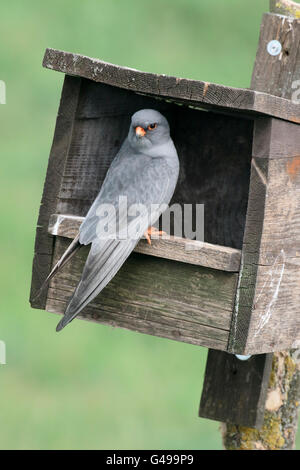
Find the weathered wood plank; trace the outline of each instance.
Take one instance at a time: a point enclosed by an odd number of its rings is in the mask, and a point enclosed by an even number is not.
[[[297,124],[293,124],[279,120],[264,118],[257,120],[254,129],[254,134],[252,154],[255,157],[260,157],[272,159],[274,158],[295,157],[300,156],[300,126]]]
[[[229,348],[248,354],[244,347],[250,328],[251,315],[256,318],[255,313],[252,309],[256,288],[257,276],[262,275],[259,271],[260,251],[264,252],[261,240],[264,230],[264,212],[268,204],[268,191],[270,163],[271,159],[296,157],[299,153],[297,126],[277,120],[261,118],[255,120],[252,167],[248,207],[242,255],[242,261],[235,308],[231,330]],[[205,381],[200,408],[200,415],[240,426],[259,427],[263,424],[265,404],[272,359],[273,354],[264,354],[252,356],[251,360],[240,362],[234,355],[210,350],[206,370]],[[286,97],[286,88],[282,89],[281,75],[288,79],[287,84],[291,84],[299,70],[295,71],[293,61],[288,60],[290,50],[284,48],[279,56],[270,56],[267,51],[267,43],[273,39],[282,40],[285,47],[290,40],[290,32],[294,33],[292,27],[287,29],[286,19],[264,15],[256,61],[254,68],[251,87],[257,89]],[[262,295],[269,295],[268,303],[264,308],[265,320],[273,308],[278,284],[273,285],[268,272],[266,277]],[[274,345],[263,346],[264,337],[263,330],[260,345],[261,351],[273,350]],[[253,354],[259,352],[256,344],[252,349]],[[284,29],[288,35],[282,37]],[[230,439],[230,429],[226,436]],[[285,318],[285,312],[281,311],[283,318]],[[274,255],[277,248],[275,242]],[[285,69],[288,62],[289,70]],[[281,221],[283,228],[285,223]],[[276,23],[277,29],[273,28]]]
[[[272,354],[253,356],[246,361],[241,361],[234,356],[224,352],[209,350],[207,361],[205,376],[199,412],[199,416],[206,418],[228,423],[255,428],[261,428],[264,417],[266,394],[272,363]]]
[[[119,314],[116,310],[111,314],[108,310],[106,305],[105,311],[98,312],[91,303],[84,309],[84,313],[78,315],[76,318],[94,322],[114,328],[116,327],[132,331],[159,337],[201,346],[213,345],[223,350],[226,342],[224,339],[227,335],[220,330],[202,325],[199,329],[199,334],[195,331],[183,328],[180,322],[173,321],[167,322],[148,320],[148,318],[135,318],[135,316]],[[66,303],[60,300],[49,298],[46,310],[52,313],[60,313],[65,309]],[[49,291],[51,296],[51,288]]]
[[[48,234],[48,224],[50,215],[57,210],[57,198],[60,186],[62,181],[65,162],[71,140],[74,117],[76,111],[81,82],[81,79],[76,77],[66,77],[64,83],[58,114],[53,142],[50,154],[45,184],[38,218],[36,236],[30,299],[32,307],[39,308],[44,308],[46,301],[46,292],[43,292],[39,297],[35,298],[35,294],[41,286],[44,280],[49,273],[51,265],[53,248],[53,237]]]
[[[290,142],[280,146],[283,150],[282,156],[275,152],[276,158],[253,157],[248,208],[243,251],[242,250],[241,271],[231,338],[230,350],[242,354],[260,353],[297,347],[300,343],[300,288],[299,284],[300,262],[300,156],[286,156],[285,149],[290,148]],[[259,120],[256,125],[262,127],[255,135],[262,137],[265,129],[267,142],[269,138],[269,127]],[[290,140],[293,133],[282,134],[282,140]],[[266,154],[272,155],[272,141]],[[283,123],[275,123],[273,128],[277,128]],[[266,148],[263,146],[254,144],[254,148]]]
[[[282,98],[266,95],[258,91],[228,87],[205,82],[148,73],[111,64],[81,55],[52,49],[46,49],[43,63],[44,67],[68,74],[82,77],[99,82],[154,96],[158,96],[176,100],[184,101],[188,104],[197,104],[203,107],[240,112],[255,113],[274,116],[295,122],[300,119],[299,108],[293,103]]]
[[[199,416],[224,422],[239,425],[259,428],[263,421],[265,400],[272,359],[272,354],[262,354],[258,356],[254,356],[248,361],[240,361],[232,354],[209,350],[206,368],[205,377],[199,412]],[[259,256],[259,245],[263,229],[264,213],[264,203],[266,196],[267,167],[265,159],[260,158],[252,160],[252,166],[249,199],[245,231],[245,235],[235,308],[232,321],[228,349],[244,354],[244,344],[239,350],[233,340],[242,338],[246,342],[251,315],[249,305],[255,294],[255,286]],[[256,354],[256,349],[251,352]]]
[[[235,424],[226,424],[222,429],[224,446],[229,450],[246,449],[283,450],[292,448],[296,430],[297,414],[297,405],[299,393],[299,373],[293,373],[293,369],[297,370],[293,353],[277,353],[260,355],[255,367],[251,363],[246,362],[244,371],[248,378],[253,381],[257,375],[261,379],[256,381],[256,386],[249,393],[267,397],[257,405],[262,412],[262,405],[266,400],[266,409],[261,433],[252,430],[244,426],[239,426],[239,422]],[[284,128],[283,124],[275,121],[270,121],[264,129],[261,124],[255,133],[253,153],[254,157],[281,158],[294,156],[295,146],[290,144],[295,142],[297,129],[292,127]],[[274,67],[268,67],[268,73],[266,73],[266,66],[265,62],[256,61],[253,77],[259,76],[261,71],[265,78],[265,84],[267,88],[273,79]],[[294,2],[287,0],[270,1],[271,11],[275,11],[284,5],[284,9],[279,12],[286,13],[287,7],[293,9]],[[273,355],[273,364],[271,374],[266,369],[263,376],[260,372],[263,362],[268,363]],[[278,87],[281,77],[277,75],[277,79],[273,83],[272,91],[281,93]],[[290,63],[289,78],[292,83],[292,75],[298,73],[293,63]],[[245,386],[242,381],[239,386],[238,397],[243,395]],[[272,424],[276,422],[279,430],[274,441],[274,430]],[[278,404],[273,397],[281,397]],[[264,205],[266,194],[264,192],[262,205]],[[284,24],[285,20],[281,18],[279,23]],[[252,406],[256,412],[255,401]],[[266,46],[261,41],[260,47]],[[270,375],[269,384],[266,379]],[[233,363],[234,357],[229,360]],[[298,4],[298,11],[300,11],[300,5]],[[270,287],[274,293],[272,284]]]
[[[81,225],[85,218],[77,216],[60,214],[52,214],[49,220],[48,231],[51,235],[55,236],[59,236],[67,238],[74,239],[78,232]]]
[[[237,273],[230,273],[140,254],[133,253],[115,277],[93,302],[82,311],[81,317],[93,320],[97,322],[118,326],[141,332],[222,350],[226,349],[234,300],[237,278]],[[80,277],[89,248],[84,246],[51,282],[48,294],[46,310],[58,313],[63,313],[68,299],[73,291]],[[68,239],[57,237],[55,241],[55,250],[54,263],[68,246]]]
[[[238,272],[240,263],[240,250],[222,246],[210,244],[204,242],[177,237],[164,235],[158,239],[152,238],[152,242],[150,246],[146,240],[141,240],[135,249],[135,252],[172,260],[211,268],[231,272]],[[78,217],[59,214],[52,214],[50,218],[48,230],[51,235],[73,238],[77,235],[79,228],[84,219],[83,217]]]
[[[293,84],[300,80],[300,23],[297,19],[286,16],[281,16],[274,14],[266,13],[263,17],[260,34],[259,45],[257,52],[256,61],[252,77],[251,88],[261,92],[269,93],[291,100],[293,94],[296,90]],[[282,49],[278,55],[271,55],[266,48],[271,40],[276,40],[280,42]],[[299,118],[293,121],[300,123],[299,114],[299,103],[293,103],[297,108],[295,116]],[[299,90],[299,82],[297,87]]]

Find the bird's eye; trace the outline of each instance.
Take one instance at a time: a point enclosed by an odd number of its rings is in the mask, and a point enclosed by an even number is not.
[[[149,125],[148,126],[148,130],[150,130],[150,131],[155,129],[157,127],[157,123],[153,123]]]

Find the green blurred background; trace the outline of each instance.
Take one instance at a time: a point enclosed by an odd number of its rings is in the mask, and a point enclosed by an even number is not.
[[[58,1],[16,0],[1,3],[0,79],[7,83],[7,105],[0,105],[1,139],[1,284],[0,338],[7,344],[7,365],[0,367],[0,449],[115,449],[222,449],[218,423],[197,418],[197,414],[207,351],[202,348],[80,321],[76,321],[60,335],[55,333],[57,317],[50,313],[31,309],[28,302],[36,222],[63,79],[63,75],[43,69],[41,65],[45,47],[51,47],[83,54],[143,70],[205,80],[240,87],[248,87],[255,56],[262,13],[268,10],[268,0],[254,0],[247,2],[240,0],[153,0],[148,2],[137,0],[72,0]]]

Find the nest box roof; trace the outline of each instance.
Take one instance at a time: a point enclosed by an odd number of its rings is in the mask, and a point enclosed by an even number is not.
[[[102,83],[155,97],[169,100],[188,105],[225,113],[240,113],[246,115],[263,115],[272,116],[300,124],[300,106],[293,101],[265,93],[249,89],[235,88],[201,81],[144,72],[129,68],[111,64],[100,60],[81,55],[48,48],[45,53],[42,66],[70,75],[82,77],[93,81]]]

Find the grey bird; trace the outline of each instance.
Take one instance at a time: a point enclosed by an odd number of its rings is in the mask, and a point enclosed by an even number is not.
[[[135,113],[132,117],[128,135],[111,164],[99,193],[88,212],[77,236],[52,270],[45,282],[49,281],[73,255],[81,246],[91,244],[91,248],[84,267],[81,278],[68,304],[63,317],[55,329],[59,331],[72,321],[91,300],[96,297],[116,274],[135,247],[139,240],[144,234],[150,244],[151,226],[155,223],[170,201],[175,189],[179,172],[179,164],[177,152],[170,135],[168,120],[156,110],[144,109]],[[121,208],[120,197],[127,198],[127,212]],[[107,207],[113,207],[112,215],[107,215]],[[120,236],[126,228],[127,237]],[[118,220],[117,229],[113,219]],[[139,210],[129,211],[137,206]]]

